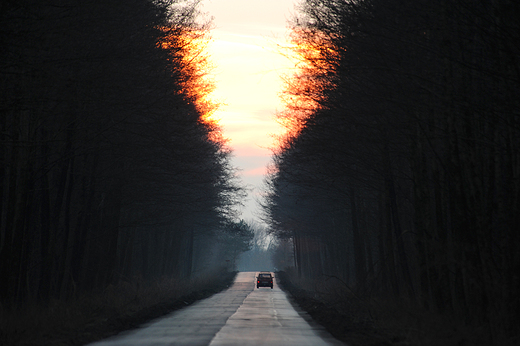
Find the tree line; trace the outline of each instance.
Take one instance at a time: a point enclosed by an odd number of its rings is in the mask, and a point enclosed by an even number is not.
[[[235,208],[244,194],[229,160],[230,152],[217,124],[208,119],[216,106],[206,99],[213,85],[205,79],[208,62],[204,44],[210,23],[198,23],[198,1],[174,0],[85,1],[57,0],[22,0],[2,2],[0,13],[0,91],[0,301],[3,307],[13,307],[29,302],[45,302],[55,298],[66,298],[77,293],[100,289],[123,280],[153,281],[164,276],[186,278],[227,267],[224,254],[231,245],[219,239],[233,237],[237,228]]]
[[[427,309],[453,315],[471,324],[493,326],[495,332],[514,334],[519,320],[520,218],[520,115],[520,4],[509,0],[491,1],[304,0],[292,25],[292,45],[285,54],[298,58],[296,72],[286,78],[285,109],[278,118],[287,128],[287,135],[281,137],[266,182],[267,189],[263,207],[272,232],[293,245],[296,271],[301,277],[313,279],[335,276],[357,292],[382,297],[402,297],[416,301]]]

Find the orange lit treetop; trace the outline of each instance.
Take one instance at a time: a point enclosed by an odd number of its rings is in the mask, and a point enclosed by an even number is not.
[[[211,118],[218,106],[219,105],[211,99],[210,96],[215,87],[214,82],[208,77],[208,71],[213,67],[210,61],[207,47],[210,41],[208,34],[208,29],[204,27],[198,28],[175,26],[159,28],[163,34],[158,43],[160,47],[168,51],[169,60],[176,69],[172,71],[178,81],[181,88],[175,92],[179,94],[190,104],[194,106],[200,117],[199,121],[205,125],[211,127],[214,133],[218,128],[217,121]]]
[[[286,108],[277,115],[277,119],[287,130],[286,139],[296,137],[314,112],[325,103],[327,93],[325,91],[334,88],[334,78],[339,54],[337,49],[334,45],[332,38],[322,33],[303,28],[294,28],[290,36],[292,45],[284,49],[284,53],[295,61],[296,72],[284,78],[285,87],[281,97]]]

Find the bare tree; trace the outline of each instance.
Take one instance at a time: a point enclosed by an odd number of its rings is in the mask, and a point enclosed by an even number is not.
[[[509,294],[518,290],[515,271],[519,262],[512,248],[518,246],[517,220],[518,200],[517,171],[519,146],[517,121],[519,105],[518,24],[511,16],[519,11],[519,6],[508,1],[484,2],[474,6],[465,1],[437,2],[308,0],[302,3],[300,17],[293,24],[295,51],[302,60],[300,71],[288,80],[285,98],[288,106],[280,120],[291,129],[275,151],[272,174],[268,177],[265,210],[273,232],[283,239],[291,238],[294,243],[295,263],[301,276],[314,277],[320,274],[318,261],[331,258],[326,268],[357,288],[372,287],[372,292],[395,295],[416,298],[427,308],[451,313],[476,323],[492,320],[493,325],[510,331],[519,315],[510,309],[520,303]],[[307,240],[311,235],[324,245],[318,256],[313,254]]]

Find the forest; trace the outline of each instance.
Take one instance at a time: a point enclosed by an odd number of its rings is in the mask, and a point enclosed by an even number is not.
[[[285,89],[281,95],[286,107],[276,117],[288,132],[279,138],[266,178],[262,209],[269,236],[239,219],[237,209],[246,193],[231,162],[232,153],[218,124],[210,117],[218,106],[207,98],[215,85],[206,76],[210,66],[206,45],[212,23],[200,21],[199,0],[15,0],[0,3],[0,322],[10,321],[10,313],[32,305],[47,306],[97,292],[109,292],[121,284],[152,286],[165,278],[188,281],[211,274],[235,270],[240,258],[245,271],[261,262],[266,267],[291,271],[295,279],[312,283],[335,282],[356,298],[412,303],[423,309],[487,331],[483,343],[499,345],[501,340],[517,340],[520,317],[520,25],[520,3],[510,0],[412,0],[302,0],[290,28],[291,44],[281,52],[296,62],[296,73],[285,76]]]
[[[284,265],[295,267],[296,277],[315,283],[330,281],[340,282],[347,291],[359,297],[413,302],[424,309],[488,331],[484,344],[501,344],[495,339],[499,334],[508,340],[518,336],[520,277],[520,20],[520,4],[514,1],[424,0],[304,0],[291,26],[291,45],[284,50],[297,64],[296,73],[287,76],[283,98],[287,108],[276,115],[288,132],[279,139],[267,177],[263,211],[271,232],[295,258],[284,259]]]
[[[230,259],[248,248],[252,235],[246,223],[237,221],[237,206],[245,193],[230,162],[231,151],[211,115],[217,105],[206,99],[214,84],[206,77],[209,65],[205,47],[211,23],[199,21],[198,1],[172,0],[94,0],[82,1],[60,0],[21,0],[2,2],[0,9],[0,233],[0,307],[6,311],[33,304],[46,304],[57,299],[66,300],[87,292],[97,292],[122,282],[152,283],[165,277],[185,280],[229,269]]]

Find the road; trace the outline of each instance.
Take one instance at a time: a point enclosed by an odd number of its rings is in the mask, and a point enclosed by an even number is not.
[[[255,282],[255,272],[239,272],[233,285],[226,290],[178,311],[144,325],[138,329],[120,334],[114,337],[91,344],[89,346],[117,346],[148,345],[160,346],[167,345],[200,346],[204,345],[217,346],[245,345],[293,346],[311,346],[344,345],[328,334],[320,327],[302,317],[305,313],[296,311],[289,301],[285,293],[277,287],[275,278],[274,289],[264,288],[256,289]]]

